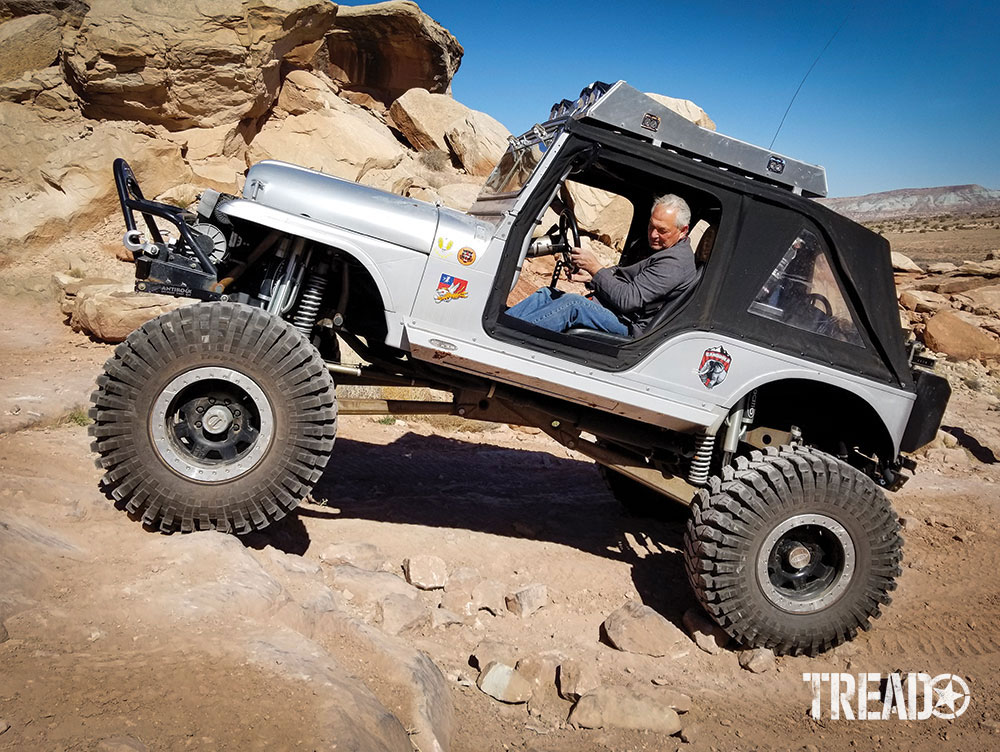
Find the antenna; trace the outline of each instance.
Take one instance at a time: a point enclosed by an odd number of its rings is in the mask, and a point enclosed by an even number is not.
[[[772,149],[785,120],[798,94],[809,75],[822,56],[844,26],[854,8],[855,3],[853,1],[848,11],[840,25],[833,34],[810,66],[800,82],[791,99],[788,106],[785,111],[768,149]]]

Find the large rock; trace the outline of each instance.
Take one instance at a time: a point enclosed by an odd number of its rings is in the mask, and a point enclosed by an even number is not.
[[[653,609],[636,601],[630,601],[607,617],[602,626],[603,630],[613,647],[623,651],[659,657],[674,654],[687,639],[684,632],[667,620]]]
[[[503,663],[491,662],[482,671],[477,680],[477,685],[481,691],[490,696],[505,703],[516,704],[527,702],[531,696],[532,690],[532,684],[514,668]]]
[[[905,309],[919,313],[934,313],[941,309],[951,307],[947,296],[930,291],[910,290],[906,290],[899,295],[899,302]]]
[[[121,342],[134,330],[153,318],[183,305],[192,304],[194,300],[161,295],[144,294],[133,292],[131,284],[83,286],[76,294],[76,301],[71,318],[71,324],[75,330],[87,332],[98,339],[108,342]]]
[[[149,3],[138,0],[94,0],[66,58],[69,71],[83,99],[86,116],[96,119],[125,119],[162,124],[171,129],[217,126],[263,115],[277,97],[282,60],[295,56],[299,48],[317,44],[331,27],[338,7],[324,0],[222,0],[210,3],[182,0],[167,4]]]
[[[421,88],[414,88],[407,91],[391,103],[390,115],[394,123],[414,148],[420,151],[437,150],[448,152],[449,146],[445,134],[465,121],[470,109],[447,95],[433,93]]]
[[[449,93],[451,81],[459,66],[464,49],[449,32],[420,10],[417,4],[403,0],[352,7],[340,6],[334,29],[327,37],[326,50],[329,74],[346,88],[367,93],[387,106],[408,90],[418,87],[433,93]]]
[[[653,694],[620,687],[602,687],[585,694],[575,705],[568,719],[569,723],[585,728],[604,728],[613,727],[640,730],[647,730],[670,735],[677,733],[682,725],[677,713],[667,703],[659,701]]]
[[[147,196],[156,196],[175,184],[189,182],[190,173],[182,157],[180,145],[158,137],[155,131],[148,129],[137,132],[119,122],[60,124],[47,121],[27,107],[0,101],[0,244],[16,249],[34,241],[47,242],[80,232],[112,214],[117,208],[117,196],[109,168],[117,156],[130,162]]]
[[[946,354],[952,358],[960,360],[996,358],[1000,358],[1000,340],[988,334],[977,326],[964,320],[959,314],[949,311],[941,311],[927,321],[924,337],[925,344],[933,351]]]
[[[0,24],[0,81],[9,81],[21,77],[24,73],[46,68],[54,64],[58,56],[61,42],[61,34],[56,17],[48,14],[38,14],[18,18]]]
[[[925,271],[907,256],[898,252],[891,252],[891,261],[894,271],[906,273],[922,273]]]
[[[0,0],[0,21],[4,21],[14,18],[42,14],[50,14],[58,18],[61,23],[78,28],[89,8],[88,3],[84,0]]]
[[[996,259],[990,259],[983,262],[978,262],[966,261],[960,266],[958,271],[960,274],[990,277],[995,277],[1000,276],[1000,260]]]
[[[991,285],[971,290],[956,298],[975,313],[1000,318],[1000,285]]]
[[[469,111],[464,119],[451,127],[445,134],[448,145],[468,174],[484,177],[490,174],[506,150],[511,133],[501,123],[488,115],[477,111]]]
[[[268,121],[249,147],[247,158],[251,164],[266,159],[278,159],[321,171],[351,181],[357,181],[369,159],[391,162],[404,156],[405,149],[392,135],[388,128],[362,108],[342,100],[338,100],[327,109],[313,111],[280,119],[275,118]]]
[[[339,98],[333,85],[324,78],[304,70],[293,70],[288,73],[283,82],[277,101],[277,108],[285,113],[293,115],[299,115],[316,110],[335,109]]]
[[[32,71],[14,80],[0,83],[0,101],[16,103],[30,106],[34,114],[44,120],[64,121],[79,117],[79,102],[76,95],[65,81],[61,70],[57,65],[46,68]]]
[[[716,130],[716,125],[703,109],[690,100],[676,98],[654,93],[647,92],[647,96],[662,104],[688,120],[704,128],[711,130]]]

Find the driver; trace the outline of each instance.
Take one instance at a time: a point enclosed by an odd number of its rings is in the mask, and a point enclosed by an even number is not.
[[[688,236],[691,213],[686,202],[674,193],[655,198],[651,212],[644,247],[633,249],[640,254],[640,260],[632,264],[603,267],[593,252],[585,248],[572,248],[573,264],[592,278],[587,284],[594,293],[589,297],[544,287],[509,309],[506,314],[553,331],[564,332],[575,326],[635,337],[640,335],[660,309],[686,291],[696,279],[694,257]]]

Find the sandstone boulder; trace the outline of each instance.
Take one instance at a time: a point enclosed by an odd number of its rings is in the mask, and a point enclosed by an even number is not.
[[[21,77],[24,73],[47,68],[55,63],[60,50],[61,36],[57,19],[51,15],[45,13],[25,16],[0,23],[0,81],[7,82]]]
[[[406,0],[391,1],[353,7],[341,6],[333,30],[327,35],[325,47],[328,69],[331,77],[348,89],[366,93],[387,106],[408,90],[418,88],[434,93],[449,94],[451,81],[459,66],[464,50],[449,32],[420,10],[417,4]]]
[[[948,262],[937,262],[928,264],[927,271],[934,274],[945,274],[956,271],[958,268],[955,264]]]
[[[152,295],[133,292],[131,283],[107,285],[96,285],[80,288],[76,294],[76,299],[71,316],[71,324],[74,330],[87,332],[98,339],[108,342],[121,342],[135,329],[155,317],[181,306],[193,303],[193,300],[162,295]]]
[[[56,17],[60,23],[73,27],[78,27],[89,8],[88,3],[84,0],[1,0],[0,5],[0,22],[19,17],[43,14],[50,14]]]
[[[412,147],[420,151],[439,150],[447,153],[450,149],[446,136],[449,131],[465,121],[470,109],[446,95],[433,93],[421,88],[414,88],[407,91],[391,103],[389,112],[394,124],[403,134]]]
[[[372,159],[391,162],[402,157],[406,149],[392,136],[388,128],[361,108],[337,98],[328,109],[312,111],[282,119],[275,118],[268,121],[250,145],[247,156],[250,164],[266,159],[277,159],[320,171],[351,181],[358,180],[366,163]]]
[[[923,269],[908,257],[901,253],[897,252],[891,252],[891,260],[894,271],[908,273],[924,273]]]
[[[506,150],[510,133],[501,123],[484,113],[470,110],[463,120],[452,126],[446,133],[446,141],[468,174],[484,177],[490,174]]]
[[[561,697],[567,700],[575,701],[587,693],[601,686],[601,680],[594,663],[573,658],[563,661],[558,668],[558,690]]]
[[[476,684],[482,692],[498,700],[510,704],[518,704],[527,702],[531,696],[532,684],[514,668],[503,663],[491,662],[482,670]]]
[[[673,654],[687,639],[683,632],[650,607],[635,601],[630,601],[607,617],[602,626],[605,633],[612,646],[623,651],[659,657]]]
[[[990,285],[971,290],[956,298],[976,314],[1000,318],[1000,285]]]
[[[1000,260],[996,259],[993,259],[982,262],[976,262],[966,261],[958,268],[958,273],[965,275],[970,275],[990,277],[995,277],[1000,276]]]
[[[762,648],[756,648],[748,650],[744,650],[740,652],[738,660],[741,667],[753,673],[763,673],[774,667],[775,663],[775,654],[770,649]]]
[[[300,48],[320,41],[333,24],[337,6],[322,0],[223,0],[213,3],[184,0],[168,4],[151,4],[136,0],[94,0],[66,56],[69,72],[84,101],[84,113],[92,119],[123,119],[162,124],[171,129],[218,126],[264,115],[277,96],[282,62]]]
[[[647,730],[670,735],[677,733],[682,725],[676,711],[647,693],[621,687],[601,687],[581,697],[573,709],[569,717],[569,723],[585,728],[604,728],[613,727],[640,730]]]
[[[707,653],[715,655],[723,652],[730,641],[729,635],[715,623],[705,616],[704,612],[698,609],[688,609],[683,616],[683,623],[698,647]]]
[[[648,96],[690,121],[704,128],[711,130],[716,130],[716,125],[703,109],[690,100],[676,98],[654,93],[646,92]]]
[[[946,295],[966,292],[990,284],[990,279],[980,276],[954,276],[932,283],[931,289],[942,294]]]
[[[475,202],[481,190],[478,185],[469,183],[456,183],[442,186],[436,189],[436,191],[444,205],[463,212],[468,210]]]
[[[302,70],[292,70],[285,77],[277,101],[277,108],[285,113],[293,115],[299,115],[316,110],[330,109],[335,107],[338,97],[334,85],[325,79],[308,71]]]
[[[438,556],[427,554],[419,554],[403,560],[403,569],[407,582],[422,590],[430,590],[442,588],[446,585],[448,579],[446,563]]]
[[[936,314],[927,321],[924,337],[925,344],[933,351],[946,354],[952,358],[960,360],[994,358],[1000,357],[1000,341],[977,326],[964,320],[957,312],[943,311]]]
[[[908,290],[901,293],[899,297],[899,302],[905,309],[919,313],[932,313],[944,308],[949,308],[949,299],[944,295],[930,291]]]
[[[526,617],[531,615],[547,605],[549,601],[547,587],[543,584],[532,584],[506,595],[505,601],[507,609],[512,613],[522,617]]]

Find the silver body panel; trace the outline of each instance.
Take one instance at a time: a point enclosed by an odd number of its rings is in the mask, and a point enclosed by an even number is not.
[[[664,341],[644,359],[625,371],[607,371],[492,338],[483,327],[483,314],[497,274],[510,228],[567,139],[560,133],[520,193],[481,199],[472,209],[484,212],[481,218],[361,186],[306,169],[275,162],[255,164],[248,176],[244,199],[221,203],[221,213],[308,239],[352,255],[369,271],[383,299],[388,330],[387,344],[409,351],[413,357],[677,431],[717,430],[731,410],[749,391],[775,381],[802,379],[821,382],[857,395],[875,410],[887,428],[897,451],[915,396],[909,392],[710,332],[690,331]],[[760,168],[759,159],[770,152],[697,127],[619,81],[604,98],[587,107],[583,115],[632,129],[635,112],[650,113],[661,119],[661,137],[683,150],[700,150],[716,161],[734,160],[750,173]],[[697,375],[705,350],[722,345],[733,359],[726,379],[710,390]],[[825,172],[793,160],[785,164],[786,174],[814,193],[825,192]],[[523,261],[530,238],[526,236],[518,262]]]

